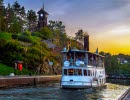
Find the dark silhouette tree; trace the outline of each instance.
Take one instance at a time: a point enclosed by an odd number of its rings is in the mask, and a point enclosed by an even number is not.
[[[3,0],[0,0],[0,31],[5,31],[6,26],[5,23],[6,25],[5,20],[6,20],[5,15],[5,8],[3,2]]]
[[[52,31],[56,31],[56,30],[60,32],[60,34],[64,34],[65,32],[65,27],[62,23],[62,21],[54,21],[50,20],[48,26]]]
[[[79,29],[81,30],[77,30],[79,31],[75,33],[75,39],[78,40],[83,41],[84,35],[84,33],[82,29]]]
[[[28,10],[27,14],[28,26],[28,30],[33,31],[35,31],[37,24],[37,17],[36,12],[32,10]]]
[[[20,7],[22,6],[16,1],[16,3],[15,1],[11,8],[11,10],[12,10],[14,15],[12,17],[12,21],[10,27],[11,28],[13,28],[14,30],[15,25],[19,25],[15,28],[15,31],[11,31],[13,30],[11,29],[10,28],[11,32],[16,33],[21,32],[25,29],[26,25],[26,15],[24,6]]]

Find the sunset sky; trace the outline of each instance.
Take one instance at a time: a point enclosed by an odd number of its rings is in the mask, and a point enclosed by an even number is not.
[[[44,6],[46,11],[50,14],[48,20],[53,20],[57,21],[61,20],[66,27],[66,31],[69,36],[74,36],[76,32],[80,29],[82,29],[87,32],[90,36],[90,49],[91,51],[95,51],[98,46],[99,51],[103,51],[112,53],[113,54],[123,53],[126,54],[130,54],[130,0],[17,0],[22,6],[25,6],[26,11],[32,9],[36,11],[37,11],[43,6],[43,2],[44,2]],[[3,0],[6,6],[9,3],[13,4],[16,0]]]

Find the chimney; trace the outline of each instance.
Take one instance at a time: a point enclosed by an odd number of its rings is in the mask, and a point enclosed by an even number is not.
[[[84,50],[90,51],[89,50],[89,35],[87,34],[85,35],[84,36]]]

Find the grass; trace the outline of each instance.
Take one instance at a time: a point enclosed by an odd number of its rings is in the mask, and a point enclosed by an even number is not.
[[[15,71],[13,67],[8,66],[1,63],[0,64],[0,75],[5,75],[3,76],[7,75],[7,76],[11,73],[17,73],[15,74],[18,75],[29,75],[29,73],[33,73],[32,74],[35,72],[32,72],[24,68],[22,69],[24,70],[20,71],[17,69],[16,68],[16,72]]]
[[[2,32],[0,32],[0,38],[3,39],[10,41],[12,39],[11,34]]]

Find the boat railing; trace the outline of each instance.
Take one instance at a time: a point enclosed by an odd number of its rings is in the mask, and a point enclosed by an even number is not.
[[[92,60],[94,61],[88,60],[88,65],[94,66],[97,67],[103,67],[104,65],[105,64],[101,61],[100,61]]]
[[[86,68],[88,64],[89,65],[97,67],[104,67],[104,63],[101,61],[100,61],[92,60],[94,61],[90,60],[87,61],[87,59],[76,60],[74,61],[73,59],[65,60],[67,59],[63,60],[63,65],[66,67],[73,66],[81,67],[85,67],[86,65]],[[66,64],[65,65],[65,63],[66,63]],[[66,66],[66,65],[67,65],[68,66]]]
[[[70,67],[74,66],[81,67],[85,67],[86,65],[87,64],[83,61],[76,60],[75,62],[73,61],[71,61],[65,60],[63,64],[66,68],[67,67],[72,66]]]

